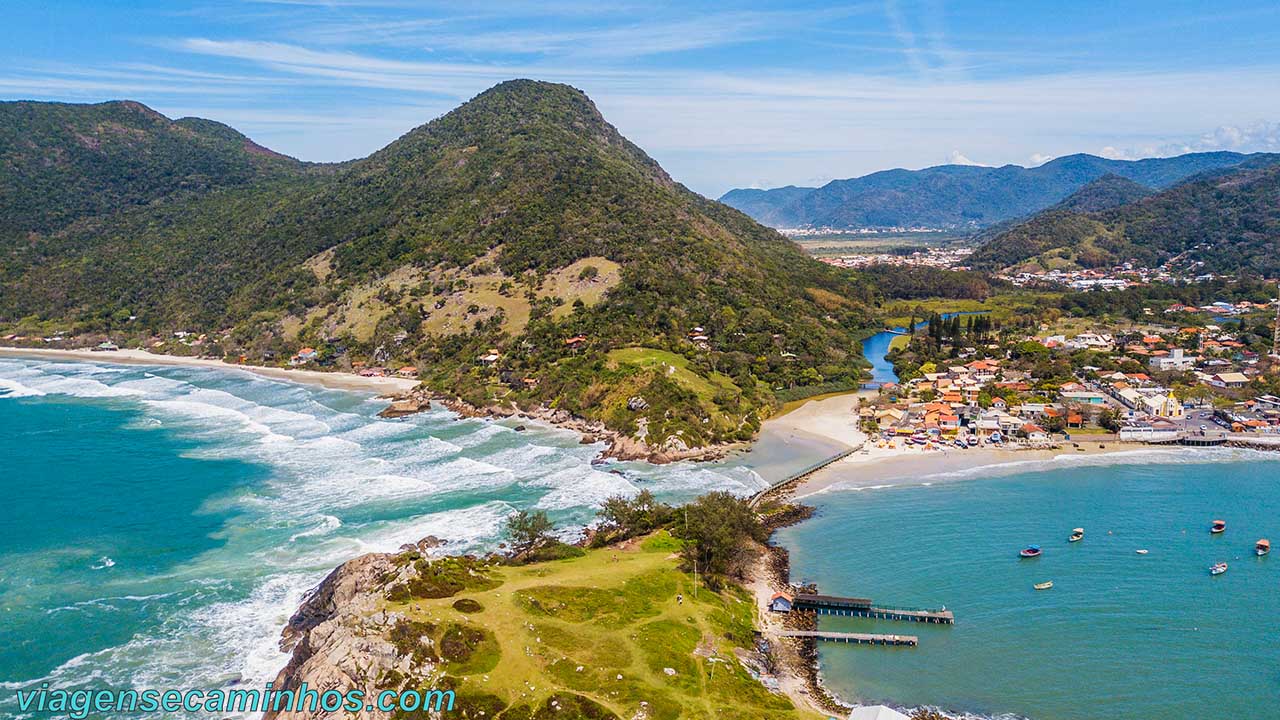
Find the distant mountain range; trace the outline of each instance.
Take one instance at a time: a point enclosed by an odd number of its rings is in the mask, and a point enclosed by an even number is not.
[[[1163,189],[1198,173],[1234,167],[1252,156],[1226,151],[1129,161],[1113,160],[1086,154],[1067,155],[1031,169],[1019,166],[985,167],[965,165],[944,165],[914,171],[895,169],[846,180],[836,180],[818,188],[789,186],[770,190],[732,189],[719,200],[774,228],[815,227],[845,229],[920,227],[939,229],[978,229],[1008,220],[1025,217],[1055,205],[1095,180],[1111,175],[1156,190]]]
[[[203,351],[278,363],[308,345],[320,363],[415,364],[431,387],[479,406],[553,407],[591,420],[664,452],[750,437],[775,404],[774,390],[855,385],[861,371],[857,340],[870,321],[873,285],[808,257],[786,238],[735,210],[687,190],[609,124],[581,91],[562,85],[523,80],[502,83],[364,159],[336,165],[308,165],[266,150],[227,126],[201,119],[172,120],[140,104],[0,103],[0,330],[36,336],[65,331],[87,343],[107,335],[123,345],[158,342],[183,329],[210,334]]]
[[[1235,274],[1244,272],[1270,277],[1280,276],[1280,155],[1259,154],[1232,168],[1208,171],[1153,195],[1122,180],[1096,181],[1068,201],[1000,231],[970,256],[970,265],[982,269],[1026,268],[1031,270],[1106,267],[1131,260],[1150,267],[1168,262],[1185,271]]]

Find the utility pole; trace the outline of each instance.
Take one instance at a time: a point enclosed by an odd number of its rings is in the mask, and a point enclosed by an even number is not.
[[[1277,309],[1275,322],[1275,326],[1273,332],[1273,342],[1272,357],[1280,358],[1280,298],[1276,298],[1275,302]]]

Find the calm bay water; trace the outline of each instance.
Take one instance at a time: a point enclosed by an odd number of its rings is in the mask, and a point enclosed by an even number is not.
[[[574,434],[536,427],[521,433],[506,425],[431,412],[394,422],[374,416],[385,405],[370,396],[273,381],[237,371],[0,359],[0,538],[0,717],[19,717],[12,691],[46,682],[61,688],[211,688],[238,681],[260,686],[288,660],[276,647],[280,630],[304,594],[335,566],[364,552],[392,550],[430,534],[449,540],[447,552],[496,547],[505,515],[520,507],[544,509],[566,530],[587,523],[605,496],[648,488],[673,503],[715,488],[746,493],[764,483],[741,463],[655,467],[632,463],[591,466],[599,447],[581,446]]]
[[[818,581],[824,592],[872,597],[882,603],[954,609],[958,622],[953,628],[822,617],[823,629],[918,634],[922,644],[913,650],[822,645],[824,679],[845,697],[907,705],[933,704],[986,716],[1024,716],[1042,720],[1139,720],[1201,717],[1280,718],[1280,557],[1256,558],[1251,551],[1257,538],[1280,538],[1280,457],[1240,450],[1143,453],[967,471],[962,482],[947,476],[919,479],[924,485],[829,493],[807,498],[820,509],[817,518],[779,533],[779,541],[791,550],[794,579]],[[1045,548],[1042,558],[1021,561],[1017,550],[1034,542]],[[1208,523],[1219,516],[1230,523],[1226,535],[1210,536]],[[1069,545],[1065,538],[1076,525],[1087,528],[1084,542]],[[1227,574],[1210,578],[1208,565],[1220,560],[1231,563]],[[1053,580],[1052,590],[1035,591],[1033,583]]]

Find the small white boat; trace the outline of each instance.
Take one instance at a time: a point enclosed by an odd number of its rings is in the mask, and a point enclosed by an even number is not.
[[[1212,523],[1210,532],[1213,534],[1220,534],[1225,532],[1226,526],[1225,520],[1215,519]]]
[[[1069,538],[1069,542],[1078,542],[1083,539],[1084,535],[1084,528],[1074,528]]]
[[[1268,539],[1259,539],[1255,546],[1255,554],[1259,557],[1269,554],[1271,547]]]
[[[1044,590],[1051,589],[1055,584],[1051,581],[1045,581],[1047,582],[1038,583],[1033,585],[1035,590]]]
[[[1149,551],[1146,549],[1139,549],[1135,552],[1140,555],[1144,555],[1148,554]]]
[[[1219,562],[1210,567],[1210,575],[1215,576],[1220,575],[1226,572],[1228,568],[1228,564],[1225,562]]]

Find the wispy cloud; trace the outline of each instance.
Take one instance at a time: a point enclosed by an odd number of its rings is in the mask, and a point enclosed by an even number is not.
[[[757,179],[764,184],[805,184],[897,166],[920,167],[948,160],[1039,163],[1056,155],[1104,148],[1123,157],[1205,149],[1280,149],[1276,123],[1249,123],[1254,118],[1280,119],[1279,52],[1269,52],[1270,33],[1237,33],[1212,48],[1253,46],[1232,64],[1145,62],[1130,53],[1122,64],[1099,48],[1132,47],[1154,26],[1194,27],[1197,12],[1172,13],[1141,27],[1080,23],[1037,36],[1035,18],[1010,29],[955,0],[859,0],[840,6],[810,2],[705,5],[665,0],[601,3],[584,0],[521,0],[465,5],[445,0],[242,0],[151,9],[162,21],[112,36],[111,60],[83,59],[70,43],[53,55],[0,49],[0,94],[11,97],[93,101],[123,97],[139,99],[169,114],[196,114],[228,122],[275,149],[308,159],[334,160],[363,155],[500,81],[520,76],[570,83],[588,92],[612,122],[688,184],[710,194]],[[1263,23],[1276,12],[1256,8],[1204,21],[1217,30],[1238,23]]]

